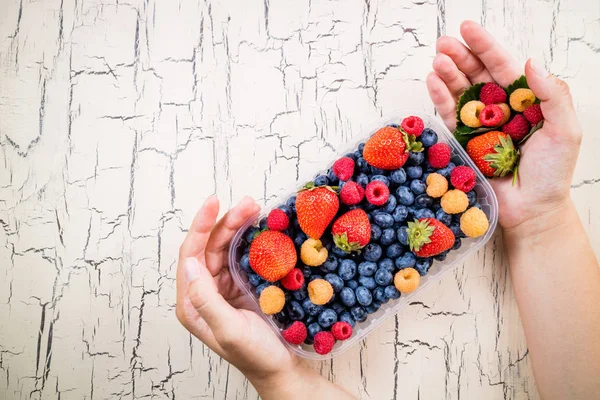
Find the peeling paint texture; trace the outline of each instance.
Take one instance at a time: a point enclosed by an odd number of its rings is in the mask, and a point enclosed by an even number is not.
[[[0,399],[257,399],[256,392],[243,376],[188,334],[175,320],[175,270],[179,245],[197,208],[208,195],[217,194],[226,209],[247,194],[264,204],[310,176],[345,143],[358,140],[377,119],[405,107],[433,113],[424,83],[439,35],[457,35],[460,21],[467,18],[482,22],[522,60],[532,55],[570,84],[586,134],[571,192],[598,254],[600,247],[600,167],[595,149],[600,148],[597,120],[600,54],[600,2],[561,0],[504,1],[500,0],[178,0],[3,0],[0,13]],[[501,234],[497,233],[488,245],[415,299],[405,310],[372,333],[367,339],[334,361],[312,364],[325,376],[364,399],[539,399],[509,276]]]

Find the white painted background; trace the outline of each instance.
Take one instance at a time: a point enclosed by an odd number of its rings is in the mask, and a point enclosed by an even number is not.
[[[586,134],[572,192],[596,251],[600,253],[600,165],[597,154],[600,138],[597,132],[600,83],[600,2],[593,0],[480,0],[379,1],[275,0],[0,0],[0,399],[117,399],[121,398],[256,399],[256,393],[240,373],[188,335],[176,321],[174,269],[178,247],[194,213],[206,196],[216,192],[226,208],[248,193],[263,202],[285,192],[296,180],[308,177],[340,146],[363,135],[363,126],[394,109],[408,107],[433,112],[424,84],[439,34],[457,34],[460,21],[468,17],[485,24],[521,59],[534,55],[571,85]],[[498,234],[486,247],[436,285],[423,292],[415,303],[338,359],[313,366],[363,399],[511,399],[538,398],[509,277],[501,238]]]

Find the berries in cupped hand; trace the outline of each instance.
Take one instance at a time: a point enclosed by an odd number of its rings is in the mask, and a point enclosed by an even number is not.
[[[325,355],[331,352],[335,344],[335,338],[331,332],[323,331],[319,331],[314,337],[314,346],[315,352],[321,355]]]
[[[487,217],[484,212],[480,208],[472,207],[462,214],[460,220],[460,228],[467,237],[474,238],[478,237],[482,235],[488,230],[489,226],[489,222]]]
[[[340,192],[340,198],[341,202],[347,205],[355,205],[359,203],[363,200],[365,192],[364,188],[356,182],[352,181],[348,181],[342,188]]]
[[[447,166],[450,161],[451,155],[451,149],[449,145],[445,143],[438,143],[430,147],[428,151],[428,161],[431,166],[435,168],[443,168]]]
[[[350,179],[354,173],[355,162],[352,158],[348,157],[344,157],[339,159],[334,163],[332,168],[333,172],[339,180],[346,181]]]
[[[504,118],[504,114],[502,109],[498,105],[494,104],[486,105],[479,115],[479,119],[483,126],[487,127],[491,127],[498,126]]]
[[[297,290],[303,287],[305,280],[304,276],[302,272],[299,268],[294,268],[283,278],[280,280],[281,284],[285,289],[293,291]]]
[[[477,136],[469,141],[466,148],[468,154],[482,173],[488,177],[498,176],[502,177],[514,171],[518,163],[519,153],[515,148],[509,135],[505,133],[497,131],[491,131],[484,134]]]
[[[475,187],[476,183],[476,175],[475,171],[471,168],[467,166],[456,166],[452,171],[450,180],[453,186],[457,189],[466,193],[470,191]]]
[[[528,121],[533,125],[535,125],[542,121],[544,117],[542,113],[541,108],[539,104],[533,104],[525,109],[523,113],[523,114]]]
[[[341,340],[339,341],[345,340],[351,337],[353,332],[352,327],[349,323],[343,321],[339,321],[334,324],[331,329],[331,332],[336,340]]]
[[[292,240],[286,235],[280,232],[268,230],[259,234],[253,241],[250,246],[249,259],[251,268],[261,277],[270,282],[276,282],[288,274],[294,267],[297,261],[296,249]]]
[[[259,297],[259,304],[261,309],[265,314],[270,315],[275,314],[281,311],[285,304],[285,295],[283,290],[276,286],[272,285],[263,289]]]
[[[331,188],[327,186],[316,187],[307,184],[306,188],[298,192],[296,200],[296,211],[299,224],[303,232],[313,239],[320,239],[326,229],[337,213],[339,206],[339,201],[337,193]]]
[[[420,117],[414,116],[410,116],[403,119],[401,123],[402,129],[407,133],[414,136],[419,137],[423,131],[424,127],[423,121]]]
[[[516,114],[509,122],[502,127],[502,131],[510,136],[513,141],[518,142],[524,138],[529,132],[531,128],[530,124],[526,117],[522,114]]]
[[[332,285],[327,281],[323,279],[317,279],[310,281],[307,288],[310,301],[316,305],[323,305],[329,302],[334,295],[334,291]]]
[[[384,183],[378,180],[374,180],[367,185],[365,193],[368,201],[372,204],[378,206],[383,205],[387,201],[390,194],[388,186]]]
[[[461,109],[459,114],[461,122],[465,125],[472,128],[479,128],[481,125],[481,121],[479,120],[479,116],[480,112],[484,109],[485,105],[482,101],[472,100],[463,105]]]
[[[527,88],[520,88],[512,92],[509,99],[509,102],[512,109],[518,112],[523,112],[529,107],[535,103],[536,99],[535,95],[533,91]]]
[[[294,321],[286,330],[282,331],[283,338],[289,343],[295,345],[300,345],[306,340],[307,336],[307,329],[303,322],[298,321]]]
[[[448,188],[448,182],[445,177],[438,173],[431,173],[427,178],[427,183],[426,192],[430,197],[434,198],[438,198],[443,196],[447,192]]]
[[[453,233],[448,227],[438,220],[429,218],[409,222],[408,227],[409,245],[411,250],[419,257],[430,257],[438,254],[451,248],[454,243],[455,237]]]
[[[315,267],[323,264],[327,260],[328,256],[328,251],[326,247],[324,247],[321,241],[316,239],[308,238],[302,245],[300,249],[300,256],[303,263],[309,266]]]
[[[346,252],[358,251],[368,244],[371,238],[371,225],[364,210],[360,209],[354,209],[340,216],[333,224],[331,231],[335,245]]]
[[[493,82],[488,82],[482,87],[479,95],[480,101],[486,105],[502,103],[506,101],[507,97],[507,93],[502,87],[497,84]]]

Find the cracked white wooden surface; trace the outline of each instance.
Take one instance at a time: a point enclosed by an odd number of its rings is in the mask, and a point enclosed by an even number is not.
[[[433,111],[424,84],[439,34],[457,34],[459,22],[467,17],[484,23],[520,57],[536,56],[571,85],[586,135],[572,191],[597,253],[600,249],[599,176],[597,120],[600,56],[600,3],[594,1],[552,0],[520,2],[493,0],[338,1],[316,0],[129,0],[0,0],[0,350],[0,399],[32,399],[180,398],[253,399],[258,396],[242,375],[191,337],[176,322],[174,271],[178,246],[195,211],[206,196],[216,192],[226,208],[248,193],[263,202],[285,192],[298,179],[308,178],[336,149],[364,134],[363,128],[382,115],[404,107]],[[314,365],[325,375],[364,399],[511,399],[538,398],[499,235],[485,247],[396,317],[371,334],[364,342],[333,361]]]

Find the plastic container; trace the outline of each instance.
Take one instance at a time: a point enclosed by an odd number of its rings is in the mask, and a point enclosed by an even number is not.
[[[257,311],[273,329],[278,335],[284,344],[293,352],[304,358],[314,360],[325,360],[339,355],[364,338],[373,330],[397,313],[410,302],[414,294],[442,278],[444,274],[451,270],[467,257],[485,245],[492,236],[497,224],[498,214],[498,206],[495,194],[487,180],[476,167],[470,158],[441,121],[434,116],[420,112],[402,112],[395,117],[385,118],[374,124],[358,142],[352,144],[333,159],[320,171],[315,171],[315,175],[320,172],[327,170],[339,156],[356,150],[358,144],[366,140],[381,127],[391,124],[399,125],[403,118],[410,115],[416,115],[422,118],[426,128],[432,128],[438,135],[438,142],[448,143],[452,149],[452,161],[459,165],[469,165],[477,172],[477,182],[475,189],[478,201],[489,220],[489,228],[485,235],[475,239],[464,238],[459,249],[450,251],[444,262],[434,261],[427,275],[421,277],[421,285],[415,292],[403,295],[398,299],[389,301],[380,307],[378,311],[369,315],[366,321],[356,324],[353,335],[350,339],[336,343],[334,348],[328,355],[320,355],[316,353],[311,345],[294,346],[286,342],[280,333],[284,327],[271,316],[263,314],[258,305],[258,299],[245,271],[240,268],[239,263],[242,253],[243,234],[250,226],[258,223],[272,208],[285,203],[286,199],[302,188],[305,182],[299,182],[295,190],[286,195],[275,200],[258,215],[253,217],[237,232],[232,241],[229,254],[229,267],[235,282],[247,296],[251,298],[256,306]]]

